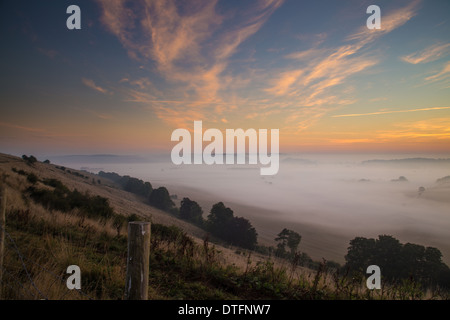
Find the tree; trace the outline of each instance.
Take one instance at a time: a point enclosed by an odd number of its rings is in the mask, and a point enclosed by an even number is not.
[[[375,239],[369,239],[362,237],[357,237],[350,241],[350,245],[348,248],[348,252],[345,257],[346,265],[350,270],[355,271],[365,272],[367,267],[372,264],[378,264],[374,262],[374,254],[376,249],[376,243]]]
[[[231,244],[250,249],[254,249],[257,243],[257,234],[255,229],[247,219],[240,217],[234,217],[233,210],[227,207],[221,202],[214,204],[211,210],[206,223],[207,229],[214,235]]]
[[[228,223],[227,227],[228,233],[227,238],[230,243],[245,248],[253,250],[257,243],[257,233],[255,229],[247,219],[240,217],[233,217]]]
[[[375,250],[374,264],[378,265],[383,271],[383,277],[390,279],[398,278],[403,271],[401,267],[402,245],[399,240],[389,235],[379,235],[376,241]]]
[[[450,269],[442,261],[442,254],[438,249],[410,243],[402,244],[398,240],[391,236],[387,235],[381,235],[376,239],[367,239],[362,237],[358,237],[350,241],[350,246],[345,257],[346,265],[351,272],[359,271],[365,273],[366,268],[370,265],[378,265],[382,271],[383,278],[389,281],[393,281],[412,278],[415,281],[420,283],[424,286],[433,286],[437,284],[446,287],[450,287]]]
[[[422,194],[423,193],[424,193],[426,189],[422,186],[420,187],[419,187],[418,191],[418,195],[421,196]]]
[[[208,230],[212,233],[223,239],[226,235],[227,231],[225,227],[226,227],[228,223],[233,217],[233,211],[229,208],[225,207],[222,201],[218,203],[214,204],[208,216],[207,225]]]
[[[158,189],[154,189],[151,193],[149,199],[149,203],[153,206],[162,210],[166,211],[170,211],[175,205],[171,199],[168,190],[164,187],[159,187]]]
[[[274,241],[278,242],[277,246],[278,250],[277,250],[279,255],[282,256],[286,254],[286,245],[290,250],[290,255],[293,256],[297,250],[301,240],[301,235],[294,231],[284,228],[277,236]]]
[[[181,202],[180,211],[179,209],[180,218],[193,222],[196,224],[201,225],[203,222],[203,211],[199,204],[197,202],[193,201],[192,201],[188,198],[184,198]]]

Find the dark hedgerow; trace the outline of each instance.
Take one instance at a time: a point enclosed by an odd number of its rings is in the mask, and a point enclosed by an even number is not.
[[[112,217],[115,215],[114,210],[110,207],[108,199],[100,196],[93,196],[87,193],[82,193],[76,189],[71,191],[57,179],[46,179],[43,183],[54,188],[53,190],[45,189],[39,189],[32,186],[28,189],[33,200],[52,210],[58,210],[63,212],[67,212],[74,209],[79,209],[82,214],[92,218],[100,218],[107,219]]]

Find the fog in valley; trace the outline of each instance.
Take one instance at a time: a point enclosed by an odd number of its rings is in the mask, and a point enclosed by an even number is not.
[[[221,201],[234,210],[235,215],[249,219],[259,234],[259,243],[273,245],[273,238],[285,227],[299,232],[303,237],[299,248],[315,259],[324,258],[342,263],[350,240],[357,236],[376,238],[380,234],[392,235],[401,241],[436,247],[444,254],[443,260],[450,265],[450,180],[437,180],[450,175],[450,160],[421,160],[414,156],[374,155],[282,155],[280,159],[280,169],[276,176],[261,176],[259,166],[237,165],[190,165],[174,166],[167,157],[167,162],[160,161],[146,162],[125,160],[106,161],[89,158],[54,158],[52,162],[96,173],[101,170],[133,176],[152,183],[153,187],[166,186],[171,194],[176,194],[178,203],[184,196],[196,201],[202,206],[205,219],[213,204]],[[373,159],[407,159],[402,161],[366,161]],[[449,158],[435,155],[434,159]]]

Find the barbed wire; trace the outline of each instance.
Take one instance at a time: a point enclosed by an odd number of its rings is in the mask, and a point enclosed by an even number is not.
[[[50,275],[54,278],[53,282],[50,284],[49,288],[53,286],[58,280],[66,287],[65,279],[61,276],[57,275],[53,272],[47,268],[32,260],[24,256],[20,251],[17,245],[12,236],[8,233],[4,227],[0,225],[0,229],[2,229],[4,233],[7,237],[11,243],[6,242],[8,247],[12,249],[16,253],[20,260],[21,267],[25,272],[27,278],[32,286],[43,299],[49,300],[49,297],[42,292],[37,286],[33,280],[30,273],[25,265],[25,261],[33,264],[43,271]],[[31,294],[36,300],[38,297],[36,294],[29,290],[28,291],[18,277],[14,276],[11,272],[7,271],[5,267],[0,266],[4,275],[5,273],[15,281],[27,294],[31,293]],[[86,297],[90,300],[94,300],[88,294],[84,292],[80,289],[73,289],[78,292],[82,296]],[[67,291],[59,298],[61,299],[65,297],[65,296],[73,291],[68,288],[67,287]],[[14,289],[10,284],[6,282],[2,278],[2,283],[6,284],[9,288]],[[22,293],[21,297],[25,297]]]
[[[9,277],[19,284],[19,286],[26,292],[31,294],[29,295],[33,295],[36,299],[36,295],[25,288],[21,282],[18,277],[15,276],[3,267],[1,267],[3,275],[6,273],[10,276]],[[6,284],[13,290],[17,289],[13,287],[10,284],[5,282],[4,277],[2,279],[2,284]],[[25,295],[21,293],[18,291],[23,298],[25,298]]]
[[[31,284],[45,300],[48,300],[48,297],[45,295],[38,289],[30,275],[23,260],[23,256],[20,252],[14,240],[6,230],[6,229],[0,226],[9,239],[13,245],[15,250],[19,257],[23,268],[27,276],[27,277]]]

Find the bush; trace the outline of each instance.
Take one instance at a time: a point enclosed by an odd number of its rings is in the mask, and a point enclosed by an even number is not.
[[[35,184],[37,183],[39,179],[38,178],[35,174],[31,173],[29,173],[27,177],[27,181],[34,185]]]
[[[110,207],[108,199],[100,196],[91,196],[87,193],[81,193],[76,189],[71,191],[57,179],[45,179],[43,183],[54,188],[54,190],[42,189],[38,189],[33,187],[29,188],[29,191],[33,200],[53,210],[58,210],[63,212],[67,212],[74,209],[80,209],[80,214],[92,218],[98,218],[107,219],[113,217],[115,214],[112,208]]]
[[[23,155],[22,158],[28,165],[32,165],[37,162],[37,159],[32,155],[29,156],[29,157],[25,155]]]

